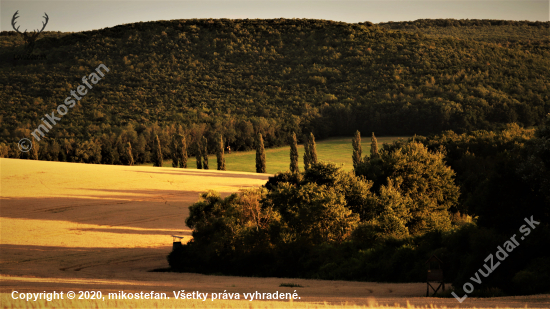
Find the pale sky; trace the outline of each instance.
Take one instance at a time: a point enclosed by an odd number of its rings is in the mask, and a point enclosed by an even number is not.
[[[261,19],[274,18],[308,18],[341,21],[352,23],[368,21],[375,23],[391,21],[410,21],[423,18],[486,19],[549,21],[550,8],[548,0],[510,0],[506,1],[496,0],[473,1],[469,0],[438,0],[428,1],[406,0],[390,0],[376,1],[370,0],[348,1],[343,0],[321,1],[301,0],[303,1],[263,0],[235,1],[231,0],[219,1],[188,1],[184,0],[168,1],[89,1],[83,0],[47,1],[28,1],[24,0],[10,1],[1,0],[0,5],[0,31],[12,31],[11,20],[14,13],[19,10],[17,22],[21,31],[31,31],[42,26],[44,11],[50,19],[45,31],[53,31],[74,32],[106,28],[122,24],[147,21],[201,18]]]

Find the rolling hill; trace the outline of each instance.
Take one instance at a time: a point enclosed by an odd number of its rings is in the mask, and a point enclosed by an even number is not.
[[[81,79],[103,63],[111,70],[47,135],[41,147],[46,156],[86,162],[90,156],[76,154],[102,151],[83,142],[99,146],[111,144],[121,155],[128,140],[132,143],[137,163],[148,162],[155,135],[159,136],[166,157],[170,152],[168,145],[172,135],[177,132],[185,134],[191,147],[203,134],[213,143],[217,134],[222,134],[235,151],[253,148],[255,131],[263,133],[266,147],[285,145],[293,130],[299,137],[311,131],[319,138],[350,135],[357,130],[385,135],[405,135],[434,133],[449,129],[460,132],[476,129],[497,129],[512,121],[526,127],[538,124],[550,110],[550,59],[543,53],[532,52],[518,47],[434,34],[387,29],[388,25],[354,24],[321,20],[293,19],[256,20],[194,19],[127,24],[105,29],[75,33],[47,33],[37,41],[34,53],[44,55],[46,60],[14,60],[14,56],[25,52],[22,39],[11,31],[0,34],[1,57],[0,72],[1,122],[0,138],[4,143],[14,143],[34,131],[46,113],[51,113],[82,83]],[[544,40],[544,31],[550,23],[541,23],[530,35],[534,42]],[[504,26],[516,30],[515,35],[527,26],[520,24]],[[17,156],[16,145],[12,144],[8,156]],[[116,155],[114,162],[124,163]],[[502,30],[495,35],[502,39]],[[488,29],[478,26],[484,34]]]

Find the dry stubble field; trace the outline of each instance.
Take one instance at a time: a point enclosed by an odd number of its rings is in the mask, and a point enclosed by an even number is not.
[[[185,236],[186,241],[191,238],[191,232],[184,224],[189,205],[198,200],[199,193],[207,189],[215,189],[225,196],[242,188],[264,184],[268,176],[251,173],[160,168],[99,165],[7,159],[0,159],[1,185],[0,299],[4,308],[34,307],[45,308],[97,307],[102,308],[198,307],[255,308],[297,307],[304,308],[325,307],[329,304],[340,305],[392,306],[441,307],[482,307],[550,308],[550,295],[487,299],[468,298],[462,305],[454,299],[424,298],[425,283],[400,284],[270,278],[250,278],[150,271],[167,267],[166,255],[171,251],[172,234]],[[81,301],[28,302],[12,299],[10,292],[101,291],[105,294],[119,291],[132,292],[149,291],[164,292],[169,296],[182,289],[187,291],[244,293],[253,292],[298,292],[301,299],[293,302],[241,301],[187,301],[171,299],[163,301],[146,300],[138,301]],[[281,283],[298,283],[302,288],[279,287]]]

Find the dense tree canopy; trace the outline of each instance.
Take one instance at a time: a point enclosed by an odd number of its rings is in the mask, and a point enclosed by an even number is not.
[[[544,22],[523,21],[501,20],[485,20],[469,19],[465,20],[445,19],[421,19],[416,21],[404,22],[394,22],[380,23],[379,25],[387,29],[397,30],[414,33],[421,33],[433,37],[448,37],[493,43],[500,47],[505,46],[543,55],[547,57],[550,56],[550,22]]]
[[[381,151],[378,156],[372,157],[366,156],[358,166],[355,171],[357,175],[363,176],[374,181],[374,189],[384,196],[394,196],[394,190],[404,197],[397,196],[400,200],[404,198],[403,202],[410,213],[410,221],[406,222],[407,227],[413,235],[438,228],[446,229],[450,227],[449,209],[457,205],[459,193],[459,188],[454,181],[454,171],[445,164],[443,152],[430,152],[424,145],[414,142],[410,142],[397,149]],[[379,214],[383,211],[376,210],[375,214]]]

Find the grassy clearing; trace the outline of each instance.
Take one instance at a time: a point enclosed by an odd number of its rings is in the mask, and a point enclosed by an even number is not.
[[[352,154],[353,150],[351,141],[353,137],[338,137],[317,142],[316,146],[319,160],[328,161],[335,163],[347,170],[352,170],[353,166],[352,161]],[[267,173],[273,174],[280,171],[285,171],[289,169],[290,161],[290,145],[285,147],[266,149]],[[255,150],[243,152],[233,152],[230,154],[225,153],[227,171],[255,172]],[[362,145],[363,155],[370,153],[370,136],[362,137]],[[383,143],[388,143],[403,137],[376,137],[380,148]],[[303,169],[303,159],[304,150],[303,145],[298,145],[299,158],[299,167]],[[217,169],[216,156],[212,154],[209,158],[209,165],[210,169]],[[188,167],[194,170],[196,166],[194,157],[190,157],[188,161]],[[171,161],[165,160],[162,167],[171,167]]]

